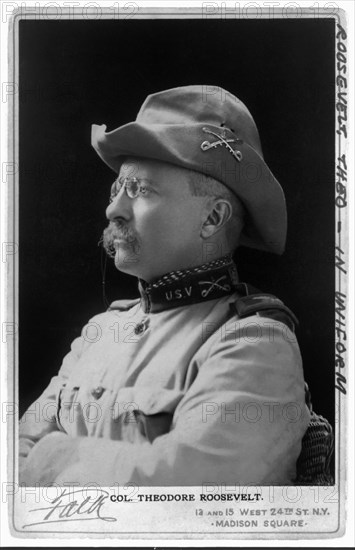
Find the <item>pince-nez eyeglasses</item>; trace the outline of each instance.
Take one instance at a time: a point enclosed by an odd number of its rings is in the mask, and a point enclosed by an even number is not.
[[[136,178],[137,177],[120,177],[115,180],[111,188],[110,201],[111,203],[123,187],[128,197],[132,199],[145,195],[148,191],[148,180]]]

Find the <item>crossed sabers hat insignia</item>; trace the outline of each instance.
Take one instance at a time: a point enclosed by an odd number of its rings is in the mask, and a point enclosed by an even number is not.
[[[225,134],[220,134],[209,129],[205,127],[202,127],[203,132],[213,135],[219,139],[213,142],[205,141],[201,144],[201,148],[204,152],[212,148],[216,148],[219,145],[224,145],[235,158],[239,162],[243,159],[241,151],[233,149],[229,144],[232,143],[238,143],[236,142],[242,143],[242,140],[238,139],[227,139]]]

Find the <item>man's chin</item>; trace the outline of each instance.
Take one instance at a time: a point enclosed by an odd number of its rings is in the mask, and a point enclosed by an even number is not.
[[[127,274],[135,276],[139,276],[137,273],[138,269],[139,257],[131,252],[133,251],[127,251],[117,250],[115,256],[114,261],[116,269]]]

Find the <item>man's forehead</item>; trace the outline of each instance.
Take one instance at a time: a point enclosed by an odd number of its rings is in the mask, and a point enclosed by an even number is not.
[[[132,157],[133,158],[126,158],[120,168],[120,175],[128,176],[133,177],[138,177],[139,173],[143,171],[144,169],[144,163],[143,159],[140,159]]]

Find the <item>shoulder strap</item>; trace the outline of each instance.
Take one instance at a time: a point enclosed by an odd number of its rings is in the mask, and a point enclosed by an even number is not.
[[[238,298],[235,303],[235,307],[238,315],[241,318],[245,318],[252,315],[258,314],[259,316],[271,318],[284,323],[294,332],[299,323],[296,317],[293,313],[280,299],[273,295],[257,292],[250,294],[250,290],[255,291],[254,287],[250,287],[244,283],[239,283],[237,289],[237,291],[245,295]]]
[[[108,311],[115,310],[126,311],[130,309],[134,306],[138,304],[140,302],[140,298],[136,298],[138,299],[129,299],[117,300],[111,303],[109,307],[108,306]]]

